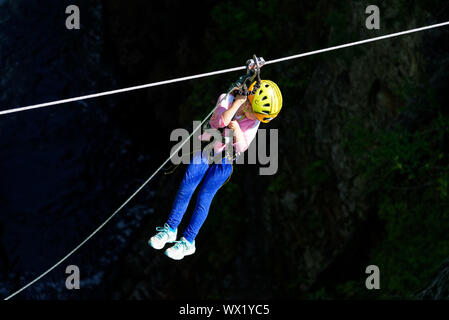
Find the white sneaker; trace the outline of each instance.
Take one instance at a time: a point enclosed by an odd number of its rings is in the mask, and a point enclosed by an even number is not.
[[[156,227],[156,231],[158,231],[158,233],[152,237],[150,239],[148,242],[150,246],[151,246],[155,249],[161,249],[167,244],[165,243],[170,243],[175,242],[177,234],[177,228],[175,231],[171,231],[170,226],[166,223],[165,222],[164,227]]]
[[[195,244],[194,240],[192,244],[183,237],[179,241],[175,241],[176,243],[175,245],[169,248],[165,251],[165,255],[175,260],[180,260],[184,258],[184,256],[190,255],[196,252]]]

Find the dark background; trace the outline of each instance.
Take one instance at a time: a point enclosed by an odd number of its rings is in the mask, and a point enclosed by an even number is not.
[[[275,176],[259,176],[257,165],[236,165],[231,179],[218,193],[197,240],[197,253],[177,263],[147,245],[147,240],[166,219],[185,168],[181,166],[172,174],[159,173],[111,222],[75,254],[41,280],[17,296],[23,299],[448,299],[449,224],[448,167],[449,29],[445,27],[263,67],[262,78],[278,82],[285,102],[280,117],[263,127],[279,129],[279,170]],[[449,20],[449,5],[439,1],[271,1],[163,1],[49,1],[0,0],[0,107],[5,109],[239,66],[255,53],[268,60]],[[0,116],[0,293],[4,297],[28,283],[68,253],[119,207],[165,160],[174,144],[168,140],[174,128],[192,129],[192,121],[204,119],[219,96],[242,73],[236,72],[15,114]],[[77,264],[81,271],[81,290],[65,290],[65,266]],[[381,30],[365,29],[365,7],[376,3],[381,9]],[[70,3],[80,6],[81,30],[65,29],[65,9]],[[381,289],[370,291],[365,288],[365,266],[378,265],[381,273]],[[189,222],[190,208],[180,230]]]

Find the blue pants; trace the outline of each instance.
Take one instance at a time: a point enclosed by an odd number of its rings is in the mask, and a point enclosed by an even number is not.
[[[184,214],[187,209],[190,200],[196,188],[205,175],[205,177],[197,198],[196,205],[191,220],[183,235],[189,242],[193,242],[201,227],[207,217],[211,202],[216,193],[232,173],[232,164],[227,158],[223,158],[221,164],[211,163],[209,165],[207,156],[198,151],[188,166],[175,199],[172,210],[168,218],[167,223],[172,229],[176,229],[180,223]]]

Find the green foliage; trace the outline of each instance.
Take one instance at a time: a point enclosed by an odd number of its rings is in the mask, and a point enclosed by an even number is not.
[[[307,299],[316,300],[326,300],[330,299],[330,296],[328,292],[326,292],[326,288],[322,287],[317,290],[308,294],[307,297]]]
[[[270,185],[268,187],[268,191],[273,192],[280,192],[280,191],[285,189],[287,181],[287,177],[283,174],[276,174],[271,181]]]
[[[326,168],[327,162],[323,160],[314,160],[309,166],[305,168],[305,180],[306,184],[311,185],[319,185],[327,181],[330,177],[326,171]]]
[[[334,289],[338,297],[353,298],[381,298],[385,299],[412,298],[429,283],[433,274],[443,260],[449,256],[449,241],[447,237],[449,212],[448,190],[449,172],[449,163],[447,159],[449,116],[441,114],[437,105],[431,105],[426,111],[436,116],[418,130],[412,131],[399,125],[392,129],[372,130],[365,127],[361,119],[353,119],[348,122],[346,130],[346,146],[348,153],[353,157],[357,170],[367,183],[367,192],[378,204],[378,215],[385,226],[385,233],[381,235],[378,244],[371,250],[370,263],[380,266],[382,278],[382,291],[368,294],[363,284],[363,276],[356,283],[352,280],[345,283],[337,284]]]
[[[353,157],[358,170],[367,183],[369,195],[378,203],[378,215],[384,225],[384,233],[379,235],[379,240],[370,253],[370,263],[379,266],[381,271],[381,290],[367,291],[364,286],[365,275],[361,274],[359,279],[335,284],[326,289],[321,288],[307,296],[311,299],[332,299],[336,298],[355,299],[413,299],[417,292],[425,288],[440,265],[449,255],[449,241],[447,237],[449,217],[448,184],[449,180],[449,164],[447,160],[448,116],[439,115],[420,131],[411,132],[403,128],[373,131],[366,129],[358,118],[348,123],[346,144],[348,151]]]
[[[449,241],[445,235],[447,232],[446,228],[442,228],[442,224],[448,221],[448,203],[440,202],[436,199],[434,191],[424,189],[420,198],[416,192],[408,195],[404,192],[394,194],[395,196],[384,196],[379,209],[379,215],[386,225],[386,236],[372,254],[372,259],[382,270],[383,284],[382,297],[399,296],[403,298],[412,298],[418,291],[423,289],[430,281],[433,274],[442,262],[449,254]]]

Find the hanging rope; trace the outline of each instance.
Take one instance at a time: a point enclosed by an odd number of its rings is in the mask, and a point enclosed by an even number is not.
[[[6,298],[4,300],[8,300],[19,293],[27,288],[42,278],[58,266],[73,254],[89,240],[109,222],[125,205],[150,182],[153,178],[168,162],[174,155],[178,153],[183,146],[204,123],[213,113],[218,107],[220,103],[217,103],[215,107],[200,124],[193,131],[188,138],[184,140],[181,144],[148,179],[117,209],[97,228],[77,246],[65,256],[50,268],[39,276],[29,283]]]
[[[77,246],[55,264],[47,270],[23,287],[6,297],[5,300],[8,300],[32,285],[44,277],[72,255],[97,233],[122,209],[133,199],[135,195],[141,191],[153,178],[171,159],[206,121],[218,107],[221,101],[218,101],[216,105],[213,109],[207,116],[193,131],[189,136],[164,162],[131,196],[98,227]],[[239,67],[212,72],[164,81],[109,91],[56,101],[1,111],[0,115],[4,114],[8,114],[60,104],[82,100],[124,92],[157,86],[209,76],[246,69],[247,66]],[[309,52],[268,61],[264,64],[271,64],[312,55],[349,47],[412,33],[449,25],[449,21],[432,25],[391,34],[350,43]]]

